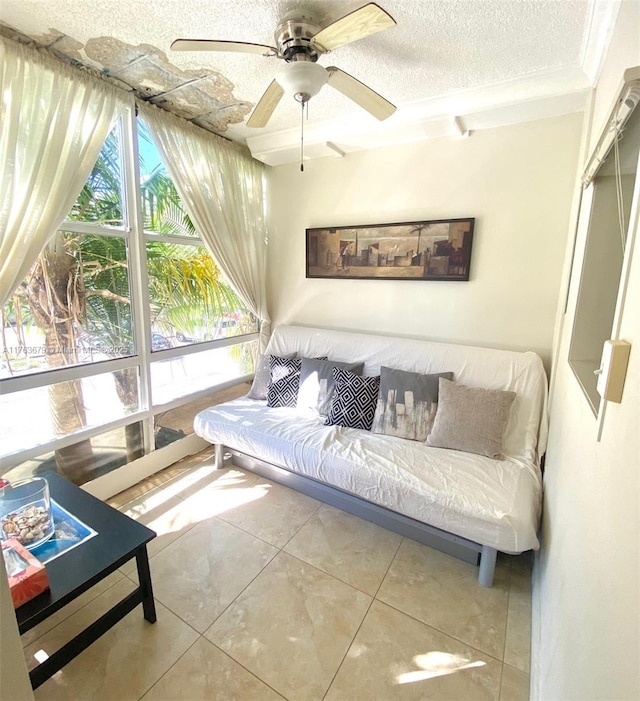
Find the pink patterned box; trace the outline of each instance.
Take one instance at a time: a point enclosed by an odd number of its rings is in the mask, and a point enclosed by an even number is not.
[[[9,539],[1,543],[7,571],[10,590],[14,608],[17,608],[36,596],[49,589],[49,584],[46,570],[44,565],[15,539]]]

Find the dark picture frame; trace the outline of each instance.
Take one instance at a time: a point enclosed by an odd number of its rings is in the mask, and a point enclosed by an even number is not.
[[[314,228],[306,229],[306,278],[465,281],[469,281],[471,254],[475,218],[433,220],[373,225]]]

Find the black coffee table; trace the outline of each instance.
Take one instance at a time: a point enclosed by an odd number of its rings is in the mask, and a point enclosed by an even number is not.
[[[95,536],[46,563],[50,589],[18,608],[16,613],[20,634],[25,633],[83,593],[135,556],[137,563],[139,586],[117,604],[30,672],[31,685],[35,689],[96,640],[138,605],[142,604],[145,619],[151,623],[156,622],[156,617],[146,544],[156,536],[155,532],[99,500],[55,473],[41,475],[49,482],[51,497],[61,506],[97,532]]]

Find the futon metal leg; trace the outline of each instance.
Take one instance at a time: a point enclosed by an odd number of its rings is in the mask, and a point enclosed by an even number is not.
[[[481,555],[479,571],[479,582],[481,586],[488,587],[492,587],[494,575],[497,553],[497,549],[482,545]]]
[[[224,466],[224,445],[220,444],[215,444],[215,469],[222,469]]]

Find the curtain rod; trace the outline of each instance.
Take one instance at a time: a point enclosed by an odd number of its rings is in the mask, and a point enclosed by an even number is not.
[[[623,78],[623,85],[619,92],[602,134],[588,162],[582,177],[582,184],[584,189],[592,182],[601,166],[609,154],[615,143],[620,137],[630,117],[640,102],[640,66],[625,70]]]

